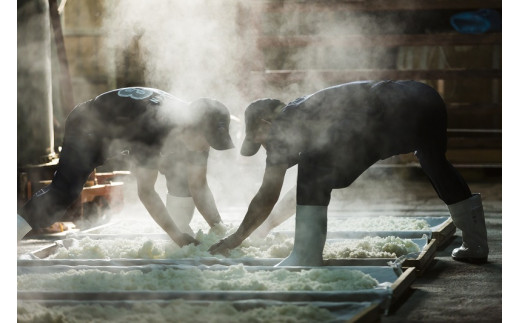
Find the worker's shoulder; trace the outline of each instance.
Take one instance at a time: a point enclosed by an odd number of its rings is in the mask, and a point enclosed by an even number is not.
[[[95,100],[102,98],[109,97],[113,97],[126,98],[136,100],[144,100],[149,98],[153,96],[160,96],[167,97],[170,99],[175,99],[181,101],[183,101],[175,97],[169,93],[159,89],[147,87],[140,87],[136,86],[134,87],[130,87],[120,88],[108,91],[101,94],[96,97]]]
[[[184,106],[188,103],[176,97],[169,93],[159,89],[146,87],[135,87],[128,87],[115,89],[103,93],[92,99],[97,106],[112,106],[116,105],[135,106],[140,106],[144,107],[149,105],[160,106]]]

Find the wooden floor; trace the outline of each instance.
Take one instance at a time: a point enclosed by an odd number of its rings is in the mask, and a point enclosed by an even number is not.
[[[502,186],[500,180],[490,180],[478,181],[469,183],[473,192],[482,194],[487,228],[490,253],[487,264],[481,265],[475,265],[454,261],[451,257],[451,251],[462,244],[461,233],[458,229],[451,241],[437,252],[435,259],[426,272],[415,280],[408,295],[401,300],[389,315],[381,317],[383,322],[502,322]],[[439,201],[428,185],[417,181],[410,184],[410,188],[415,187],[417,194],[426,205],[435,205]]]

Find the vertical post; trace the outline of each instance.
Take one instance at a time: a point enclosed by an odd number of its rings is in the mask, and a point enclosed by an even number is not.
[[[57,0],[48,0],[49,2],[50,22],[51,20],[59,64],[60,93],[63,112],[66,117],[74,107],[74,102],[71,78],[70,78],[68,61],[65,48],[60,16],[58,10]]]
[[[17,142],[18,164],[45,163],[55,158],[52,100],[51,63],[51,49],[49,5],[47,0],[27,0],[18,2],[17,19],[17,118],[18,138]]]

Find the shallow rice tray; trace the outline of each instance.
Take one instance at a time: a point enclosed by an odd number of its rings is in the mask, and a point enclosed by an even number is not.
[[[171,264],[200,265],[228,265],[243,264],[249,266],[273,266],[280,262],[283,258],[254,258],[250,257],[238,258],[206,257],[199,257],[178,259],[154,259],[134,258],[130,259],[124,258],[98,259],[48,259],[57,252],[60,247],[70,248],[74,240],[70,239],[63,239],[55,242],[21,257],[18,261],[18,265],[27,266],[56,265],[100,265],[113,264],[122,265]],[[332,258],[324,260],[324,265],[329,266],[385,266],[390,262],[396,262],[406,268],[413,267],[418,271],[423,271],[431,262],[435,255],[437,244],[435,239],[428,241],[428,237],[424,236],[420,239],[411,239],[414,243],[418,245],[420,251],[416,253],[412,253],[396,258]],[[97,235],[91,235],[89,236],[82,236],[81,239],[87,237],[93,240],[108,240],[119,238],[131,239],[142,238],[142,235],[110,235],[109,237]],[[345,239],[328,239],[329,242],[342,241]]]
[[[428,225],[430,229],[422,230],[387,230],[383,231],[369,230],[350,230],[332,231],[331,228],[336,228],[341,229],[341,221],[346,221],[350,219],[356,219],[356,221],[362,221],[366,218],[368,223],[376,217],[367,215],[359,216],[346,215],[336,212],[330,212],[329,219],[329,230],[326,236],[330,239],[343,238],[357,239],[372,236],[386,237],[389,236],[397,236],[401,238],[422,238],[424,234],[430,239],[436,239],[440,246],[457,231],[452,221],[450,216],[390,216],[393,218],[425,221]],[[108,238],[116,236],[123,237],[122,233],[114,234],[107,234],[107,232],[111,232],[111,228],[124,224],[125,222],[121,220],[116,220],[104,225],[75,233],[67,236],[79,238],[87,235],[91,237],[95,235],[102,237]],[[271,232],[274,234],[294,234],[293,226],[290,230],[285,223],[280,225],[280,229],[276,228]],[[160,230],[152,232],[145,232],[151,239],[169,239],[167,234]],[[137,231],[127,235],[134,236],[138,233],[145,234],[141,231]],[[337,225],[334,225],[335,221],[340,221]]]
[[[445,221],[434,227],[434,229],[432,232],[432,239],[438,240],[437,241],[438,247],[441,247],[445,245],[452,237],[456,232],[457,229],[454,224],[450,216],[448,216]]]
[[[414,217],[403,217],[395,216],[394,218],[421,220],[426,221],[430,229],[426,230],[395,230],[377,231],[373,230],[357,231],[359,230],[351,231],[333,231],[329,230],[327,233],[327,238],[332,239],[338,239],[345,238],[358,239],[360,238],[377,236],[382,237],[395,236],[401,238],[414,239],[421,238],[425,235],[430,239],[436,239],[438,244],[441,245],[455,233],[456,229],[452,221],[450,216],[436,216]],[[279,231],[279,233],[284,234],[291,233],[287,232]],[[364,218],[362,217],[356,217],[357,220]],[[366,217],[367,219],[372,217]]]
[[[229,270],[228,266],[215,265],[210,266],[162,265],[153,264],[142,266],[66,266],[62,265],[50,266],[18,266],[18,279],[33,279],[21,276],[29,274],[43,274],[49,277],[39,275],[34,277],[35,281],[51,284],[52,289],[24,289],[23,283],[18,282],[18,300],[41,300],[56,301],[65,300],[88,301],[167,300],[177,299],[210,301],[217,300],[233,301],[249,299],[255,299],[297,302],[372,302],[380,304],[382,310],[388,311],[391,305],[398,301],[413,282],[416,277],[415,268],[408,268],[404,272],[397,266],[369,266],[297,267],[242,266],[239,270],[249,273],[260,271],[277,271],[286,270],[290,272],[299,272],[313,269],[334,271],[339,270],[354,270],[369,275],[379,282],[375,287],[355,290],[329,290],[325,291],[305,290],[223,290],[187,290],[161,289],[164,285],[155,290],[134,288],[126,285],[129,281],[128,271],[135,275],[137,271],[141,271],[143,275],[150,274],[154,277],[165,275],[184,270],[216,271]],[[106,291],[89,287],[85,291],[73,290],[67,292],[66,280],[75,283],[88,273],[92,273],[96,278],[100,276],[115,282],[119,281],[126,289],[113,289]],[[69,277],[65,280],[58,273],[65,273]],[[101,274],[106,271],[112,274]]]
[[[424,272],[434,259],[438,246],[436,239],[432,239],[428,241],[425,239],[410,239],[419,246],[420,251],[416,253],[411,253],[397,258],[353,258],[331,259],[324,259],[324,265],[329,266],[383,266],[390,263],[398,264],[404,268],[413,268],[418,272]]]
[[[101,311],[100,307],[106,308],[111,307],[117,310],[117,318],[121,319],[128,316],[131,322],[140,316],[147,321],[151,318],[158,320],[186,320],[190,314],[197,313],[197,318],[202,321],[201,313],[211,316],[211,319],[222,322],[227,321],[236,321],[247,312],[256,311],[243,319],[254,317],[258,320],[269,321],[280,319],[280,315],[293,319],[300,319],[324,322],[368,322],[380,322],[381,309],[378,303],[366,302],[286,302],[271,300],[250,299],[234,301],[213,301],[179,300],[177,302],[168,300],[136,301],[130,300],[112,301],[94,300],[90,301],[62,300],[28,300],[18,301],[18,307],[28,307],[41,306],[46,309],[38,317],[50,318],[54,312],[58,317],[62,312],[69,319],[73,319],[80,308],[88,310],[91,305],[91,319],[96,319],[100,314],[92,308]],[[329,314],[324,317],[316,309],[326,310]],[[289,310],[287,306],[293,306],[302,309],[300,314],[296,309]],[[148,311],[148,315],[143,315],[143,305],[153,313]],[[276,308],[286,308],[280,312],[273,310]],[[168,311],[168,307],[175,307],[175,311]],[[303,310],[304,307],[312,307],[311,309]],[[83,313],[79,316],[83,319],[85,314]],[[174,312],[178,317],[171,317]],[[178,311],[181,306],[183,311]],[[230,310],[229,305],[234,309]],[[265,309],[265,312],[258,312]],[[19,317],[24,313],[19,313]]]

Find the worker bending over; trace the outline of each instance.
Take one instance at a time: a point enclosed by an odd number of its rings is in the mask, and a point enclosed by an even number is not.
[[[219,150],[226,150],[234,147],[229,134],[230,113],[222,103],[215,100],[203,98],[187,103],[161,90],[141,87],[131,87],[109,91],[75,107],[66,120],[64,139],[58,165],[51,184],[38,191],[18,212],[18,236],[19,240],[31,230],[46,227],[62,218],[66,210],[79,196],[90,173],[108,159],[123,154],[130,158],[132,172],[136,178],[139,198],[157,224],[180,246],[199,242],[188,234],[185,224],[181,230],[175,221],[184,223],[189,216],[188,199],[193,202],[211,227],[221,221],[212,193],[207,183],[206,176],[209,147]],[[169,193],[166,207],[154,187],[160,170],[168,174]],[[183,168],[183,177],[179,183],[173,183],[172,172],[180,160]]]
[[[447,114],[444,101],[436,91],[425,84],[413,81],[359,81],[330,87],[294,101],[286,105],[278,100],[262,99],[251,103],[245,111],[246,127],[246,136],[241,148],[241,155],[252,156],[258,151],[261,145],[267,150],[266,167],[261,187],[252,200],[241,224],[236,232],[210,247],[211,253],[225,253],[241,244],[268,216],[279,197],[286,171],[291,166],[298,165],[294,248],[289,256],[277,265],[284,266],[322,266],[322,254],[327,234],[327,211],[332,189],[348,187],[356,178],[377,161],[399,154],[414,152],[438,195],[447,205],[454,223],[462,232],[463,240],[462,246],[453,250],[452,257],[457,260],[477,262],[486,262],[488,254],[487,236],[480,194],[472,194],[465,181],[446,158],[447,142]]]

